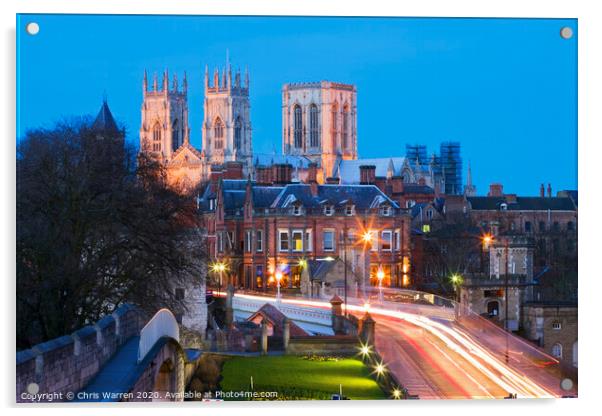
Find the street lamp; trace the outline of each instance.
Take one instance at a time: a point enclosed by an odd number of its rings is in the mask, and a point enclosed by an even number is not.
[[[369,252],[367,253],[366,247],[369,243],[371,249],[372,245],[373,234],[371,230],[367,230],[363,233],[361,238],[364,244],[363,246],[364,262],[364,270],[363,289],[363,293],[365,297],[365,289],[367,278],[367,273],[370,266]]]
[[[377,272],[377,276],[379,287],[379,299],[382,303],[383,299],[383,290],[382,283],[385,275],[383,270],[381,266],[379,266],[379,268]]]
[[[218,291],[221,293],[222,278],[222,274],[226,269],[226,264],[222,262],[216,262],[211,266],[211,270],[214,272],[219,273]]]
[[[281,281],[283,276],[282,272],[279,270],[277,270],[275,274],[275,276],[277,283],[277,301],[279,302],[281,297],[280,290],[281,285]]]

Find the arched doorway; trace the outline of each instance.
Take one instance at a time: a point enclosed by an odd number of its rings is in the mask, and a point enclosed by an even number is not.
[[[170,401],[170,398],[166,398],[166,394],[169,392],[174,393],[176,390],[176,373],[174,369],[174,365],[171,359],[166,359],[161,365],[158,371],[155,379],[155,383],[153,391],[158,393],[158,397],[154,397],[152,401]]]
[[[490,318],[495,318],[499,316],[499,302],[497,301],[489,301],[487,304],[487,313]]]

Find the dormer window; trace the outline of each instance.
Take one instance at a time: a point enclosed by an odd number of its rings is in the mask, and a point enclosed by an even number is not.
[[[429,220],[432,220],[433,216],[433,211],[434,210],[431,209],[427,210],[426,215]]]
[[[293,208],[293,215],[297,216],[301,216],[302,214],[302,206],[300,205],[294,205]]]
[[[412,208],[416,203],[417,202],[413,200],[409,200],[407,201],[406,202],[406,208]]]
[[[386,216],[390,216],[391,214],[391,207],[389,206],[383,206],[381,209],[381,215]]]
[[[347,205],[345,208],[345,215],[348,216],[353,216],[354,214],[354,206],[352,205]]]
[[[503,211],[507,211],[508,205],[505,203],[501,203],[500,206],[500,210]]]
[[[334,213],[334,207],[331,205],[326,205],[324,208],[324,214],[327,216],[332,216]]]

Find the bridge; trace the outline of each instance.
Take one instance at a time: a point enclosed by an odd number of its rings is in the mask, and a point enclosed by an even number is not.
[[[145,325],[140,311],[130,305],[125,305],[95,324],[83,328],[70,335],[58,338],[17,353],[17,402],[62,401],[91,402],[120,401],[182,401],[185,387],[195,370],[201,353],[197,350],[183,348],[180,342],[179,327],[173,314],[167,309],[160,309]]]

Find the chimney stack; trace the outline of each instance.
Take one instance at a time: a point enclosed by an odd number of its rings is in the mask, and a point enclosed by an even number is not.
[[[374,184],[376,175],[375,174],[376,166],[374,165],[361,165],[360,168],[360,184]]]
[[[503,195],[503,185],[500,183],[493,183],[491,184],[490,185],[490,190],[488,194],[489,197],[502,197]]]
[[[292,177],[292,164],[274,164],[272,168],[273,172],[272,176],[273,178],[274,184],[281,185],[285,185],[291,183]]]
[[[393,176],[391,179],[391,189],[393,194],[395,194],[402,193],[404,188],[403,183],[403,177],[401,176]]]
[[[543,198],[545,197],[545,188],[543,182],[540,187],[540,197]]]
[[[262,166],[258,166],[256,169],[256,180],[258,185],[260,185],[267,186],[272,185],[272,168],[270,167]]]
[[[310,186],[312,196],[317,196],[318,194],[317,172],[317,164],[312,162],[308,165],[307,178],[307,182]]]
[[[549,198],[552,197],[552,190],[551,185],[552,184],[548,183],[547,192],[547,194]]]

